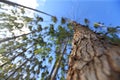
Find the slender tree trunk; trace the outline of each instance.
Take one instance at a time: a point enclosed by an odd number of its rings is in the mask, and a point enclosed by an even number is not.
[[[120,46],[118,45],[111,44],[111,43],[104,39],[104,40],[99,36],[90,30],[86,27],[83,26],[79,24],[78,25],[74,24],[77,25],[74,28],[74,35],[72,43],[73,48],[71,54],[69,58],[69,67],[67,76],[67,80],[120,80]]]
[[[14,60],[16,59],[14,58],[16,58],[24,53],[29,49],[35,45],[33,45],[29,47],[26,49],[22,51],[24,52],[21,52],[14,56],[8,61],[1,65],[0,66],[1,67],[2,67],[7,64]]]
[[[32,33],[35,33],[37,30],[30,32],[29,33],[16,36],[5,38],[1,40],[0,39],[0,43],[14,39],[28,35]]]
[[[60,55],[59,60],[56,62],[54,68],[53,66],[54,70],[52,70],[52,74],[50,76],[50,80],[56,80],[56,76],[58,72],[62,59],[66,51],[67,45],[67,41],[66,44],[65,43],[64,48]]]
[[[24,65],[30,60],[34,57],[34,53],[30,58],[25,60],[25,62],[24,62],[17,68],[8,76],[7,77],[5,76],[6,77],[5,80],[9,80],[11,76],[12,77],[15,73],[16,72]]]

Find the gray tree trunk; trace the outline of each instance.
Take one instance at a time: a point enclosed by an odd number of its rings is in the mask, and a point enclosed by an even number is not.
[[[72,44],[73,48],[71,54],[69,58],[69,67],[67,76],[67,80],[120,80],[120,47],[119,45],[115,45],[108,42],[109,41],[104,40],[99,36],[90,30],[86,27],[84,27],[81,25],[80,24],[78,25],[74,24],[76,25],[74,28],[74,35]]]

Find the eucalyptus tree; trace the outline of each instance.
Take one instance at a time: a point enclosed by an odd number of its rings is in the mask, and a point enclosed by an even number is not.
[[[120,72],[120,64],[119,66],[120,60],[120,46],[119,42],[120,40],[118,36],[116,35],[120,35],[116,32],[119,32],[119,29],[117,29],[118,27],[113,28],[109,27],[105,27],[107,28],[107,35],[103,33],[99,34],[96,33],[91,30],[86,26],[80,24],[74,23],[74,35],[72,43],[73,48],[69,58],[69,67],[67,76],[67,80],[119,80]],[[100,25],[96,25],[95,23],[95,27],[100,27]]]
[[[44,23],[44,18],[43,18],[39,15],[35,15],[35,17],[31,18],[25,15],[26,10],[23,9],[26,8],[39,12],[42,12],[38,10],[37,10],[21,5],[8,1],[0,0],[3,2],[11,5],[15,8],[11,10],[12,14],[2,13],[0,15],[1,16],[1,20],[4,21],[1,25],[1,29],[2,29],[6,28],[11,34],[12,32],[11,37],[1,38],[0,41],[0,60],[2,64],[0,64],[0,78],[4,80],[19,80],[35,80],[39,78],[41,79],[39,80],[66,80],[64,79],[71,80],[119,80],[120,70],[120,53],[119,49],[120,47],[119,30],[120,32],[119,26],[115,27],[107,27],[104,25],[100,23],[95,23],[94,26],[94,31],[90,28],[89,24],[90,24],[88,19],[84,19],[85,25],[82,25],[78,23],[67,18],[62,17],[61,19],[51,15],[45,14],[51,17],[51,22],[50,22],[45,26],[41,24]],[[14,34],[14,30],[16,30],[21,31],[22,27],[24,27],[25,26],[29,29],[29,33],[25,33],[17,35]],[[21,23],[14,20],[19,20],[24,21]],[[21,12],[16,13],[19,8]],[[102,30],[99,30],[103,28],[107,28]],[[68,63],[68,59],[69,57],[69,61]]]
[[[19,78],[20,79],[30,79],[31,77],[30,78],[31,74],[33,76],[32,79],[36,79],[37,77],[40,73],[40,69],[44,70],[42,71],[47,71],[46,67],[42,65],[43,61],[42,58],[48,55],[46,54],[50,52],[50,49],[48,45],[50,45],[49,44],[45,42],[42,36],[44,33],[40,32],[42,31],[42,26],[38,23],[41,22],[43,20],[42,18],[38,16],[35,18],[33,18],[26,16],[26,14],[23,8],[19,7],[20,8],[15,7],[9,8],[12,7],[7,5],[7,7],[9,9],[4,9],[6,10],[0,13],[1,18],[0,16],[1,21],[0,25],[1,30],[7,29],[7,33],[3,33],[6,35],[1,35],[4,37],[1,37],[0,42],[0,62],[1,60],[0,67],[0,79],[11,80]],[[28,29],[28,32],[23,31],[24,27]],[[1,4],[3,8],[6,6],[5,4]],[[16,35],[15,30],[17,30],[17,34]],[[38,58],[43,57],[40,59]],[[9,37],[8,35],[9,33]],[[37,27],[34,27],[35,26]]]
[[[1,79],[9,80],[16,79],[35,79],[40,77],[42,80],[47,79],[51,77],[56,78],[57,75],[59,79],[60,78],[64,78],[64,71],[65,73],[64,65],[67,65],[67,60],[66,62],[64,58],[69,54],[65,54],[68,47],[65,47],[63,50],[63,46],[68,46],[67,42],[69,45],[72,37],[72,35],[69,28],[64,28],[64,26],[68,26],[65,23],[65,19],[63,18],[59,21],[61,21],[61,24],[59,25],[56,24],[58,21],[56,17],[52,16],[51,17],[51,21],[50,25],[46,26],[45,27],[41,25],[41,22],[44,22],[44,19],[38,15],[34,18],[29,17],[25,15],[25,11],[26,12],[23,8],[14,6],[12,9],[8,10],[10,11],[9,15],[6,11],[1,12],[1,21],[2,21],[1,25],[1,29],[8,29],[6,30],[10,33],[13,33],[9,36],[4,37],[6,38],[1,38],[0,43],[1,43],[0,47],[1,53],[0,51],[1,55],[0,59],[2,63],[0,65],[1,75]],[[23,27],[27,27],[29,30],[29,32],[27,33],[17,34],[17,36],[14,32],[14,30],[16,30],[21,31]],[[49,67],[51,63],[55,65],[55,67],[47,68]],[[63,74],[61,75],[59,75],[58,72],[61,73]],[[47,69],[52,69],[51,72]],[[21,20],[21,24],[20,22],[16,22],[20,20]],[[20,11],[20,12],[17,11],[21,10]],[[53,73],[54,70],[54,75]],[[22,27],[21,25],[22,23]]]

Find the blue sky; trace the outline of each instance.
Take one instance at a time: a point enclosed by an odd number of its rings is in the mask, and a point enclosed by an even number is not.
[[[120,11],[120,1],[118,0],[46,0],[44,4],[44,5],[38,7],[38,9],[43,11],[49,13],[58,17],[62,17],[61,16],[73,19],[81,23],[83,22],[84,18],[86,18],[90,20],[91,24],[93,24],[95,22],[101,22],[105,23],[105,25],[113,24],[111,25],[115,26],[120,25],[120,15],[119,17]],[[38,0],[38,4],[39,4],[39,0]]]

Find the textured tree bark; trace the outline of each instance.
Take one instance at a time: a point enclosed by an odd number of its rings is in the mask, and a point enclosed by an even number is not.
[[[67,76],[67,80],[120,80],[120,47],[119,45],[115,45],[110,43],[106,40],[104,38],[104,40],[98,35],[93,32],[86,27],[83,26],[79,24],[74,27],[74,35],[72,43],[73,48],[71,54],[69,58],[69,67]]]

